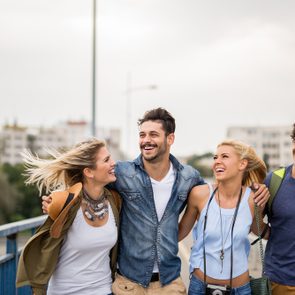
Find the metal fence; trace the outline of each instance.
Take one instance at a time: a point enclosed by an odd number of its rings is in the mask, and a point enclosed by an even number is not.
[[[22,249],[18,247],[18,241],[19,233],[30,229],[32,234],[37,227],[43,223],[47,216],[41,216],[34,218],[28,219],[3,225],[0,226],[0,239],[4,241],[4,247],[6,247],[5,255],[0,255],[0,295],[27,295],[32,294],[30,286],[20,288],[16,288],[15,283],[17,266],[19,255]]]

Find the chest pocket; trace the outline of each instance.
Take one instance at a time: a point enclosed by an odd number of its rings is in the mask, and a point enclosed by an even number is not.
[[[169,207],[171,212],[173,213],[177,212],[179,213],[184,208],[187,198],[187,192],[179,192],[173,202],[174,203],[170,203],[171,205]]]
[[[143,208],[143,199],[140,193],[139,192],[127,191],[122,191],[120,192],[124,199],[124,200],[128,207],[127,210],[131,210],[135,212],[142,212]]]
[[[185,202],[187,200],[188,194],[187,192],[179,192],[178,195],[178,200],[182,202]]]

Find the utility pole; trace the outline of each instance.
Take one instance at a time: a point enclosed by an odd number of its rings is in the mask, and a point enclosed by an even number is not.
[[[93,136],[97,135],[96,134],[96,0],[93,0],[93,49],[92,68],[92,115],[91,134]]]

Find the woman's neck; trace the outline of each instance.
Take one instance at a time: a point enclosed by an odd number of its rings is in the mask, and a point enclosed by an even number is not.
[[[94,200],[98,200],[102,195],[104,190],[104,186],[99,185],[95,185],[87,183],[84,183],[83,186],[83,188],[86,192],[89,197]]]
[[[228,199],[232,199],[236,198],[239,194],[241,190],[242,184],[238,182],[222,182],[218,184],[218,188],[220,195],[221,193],[223,197]]]

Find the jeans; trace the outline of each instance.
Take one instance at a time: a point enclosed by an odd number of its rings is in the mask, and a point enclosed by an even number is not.
[[[190,281],[189,289],[188,291],[188,295],[205,295],[205,285],[203,281],[199,280],[196,276],[192,274]],[[231,293],[231,295],[251,295],[250,283],[249,282],[244,285],[236,288],[232,288]]]

